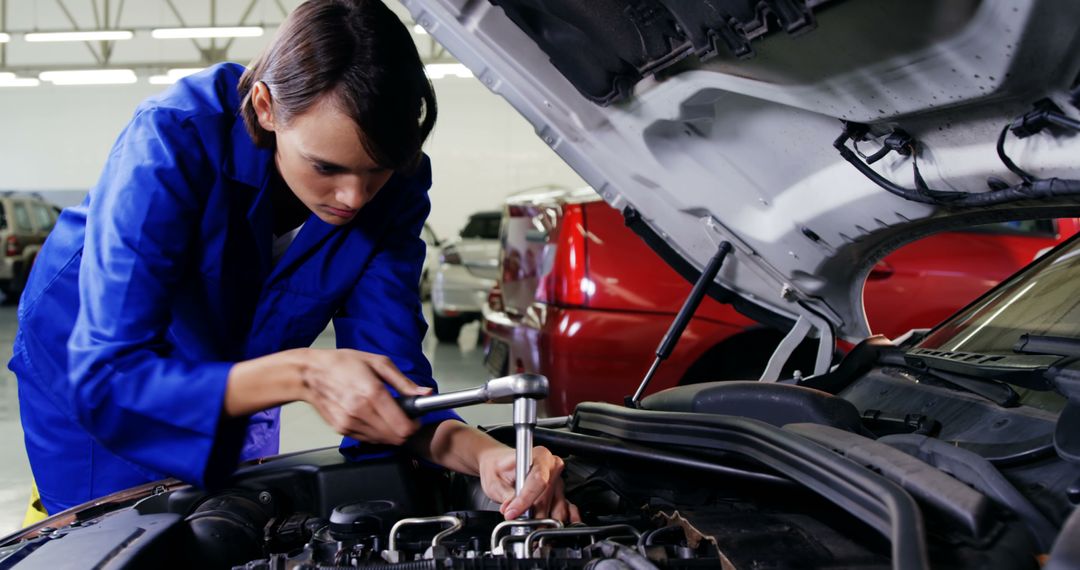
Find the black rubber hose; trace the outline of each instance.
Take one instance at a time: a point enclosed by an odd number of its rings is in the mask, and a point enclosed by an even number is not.
[[[692,469],[717,475],[757,482],[788,487],[796,486],[794,482],[786,478],[769,473],[738,468],[717,463],[713,460],[702,459],[649,447],[637,446],[609,438],[599,437],[565,431],[540,428],[534,430],[534,443],[547,446],[558,452],[579,454],[590,457],[625,460]],[[496,439],[505,442],[513,441],[512,426],[502,426],[487,432]]]

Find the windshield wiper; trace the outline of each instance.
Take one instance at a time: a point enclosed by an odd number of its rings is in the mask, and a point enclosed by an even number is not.
[[[952,385],[985,398],[1003,407],[1014,407],[1019,405],[1020,395],[1008,384],[989,379],[971,378],[939,370],[928,368],[925,372],[930,376],[945,383]]]
[[[1064,356],[1080,356],[1080,339],[1069,337],[1038,335],[1027,333],[1021,335],[1013,347],[1013,351],[1020,354],[1034,354]]]
[[[1023,388],[1041,391],[1053,390],[1053,384],[1043,377],[1047,369],[1063,357],[1057,355],[1035,354],[990,354],[923,348],[918,347],[907,350],[904,358],[918,366],[961,376],[968,379],[994,381],[1011,384]]]
[[[988,378],[970,377],[940,369],[933,366],[925,359],[899,353],[883,355],[879,361],[883,364],[890,364],[912,369],[951,386],[982,397],[1002,407],[1014,407],[1019,404],[1020,396],[1009,384]]]

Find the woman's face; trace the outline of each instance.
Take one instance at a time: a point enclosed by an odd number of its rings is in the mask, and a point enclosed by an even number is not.
[[[291,118],[287,124],[275,120],[266,86],[257,82],[252,94],[254,106],[260,123],[264,129],[275,132],[276,142],[275,162],[280,175],[296,197],[322,220],[332,225],[342,225],[351,221],[362,207],[371,200],[392,175],[394,171],[378,166],[361,145],[360,133],[351,117],[339,110],[332,97],[325,97],[304,112]]]

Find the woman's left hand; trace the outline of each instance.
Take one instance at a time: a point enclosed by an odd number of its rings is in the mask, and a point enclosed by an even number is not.
[[[577,507],[565,499],[563,483],[561,476],[564,465],[563,460],[541,445],[532,449],[532,465],[520,496],[515,497],[514,487],[516,460],[515,452],[512,448],[501,446],[484,453],[479,459],[479,469],[481,482],[484,492],[492,499],[501,503],[500,511],[507,520],[515,519],[531,506],[533,518],[552,518],[565,522],[580,522],[580,517]]]

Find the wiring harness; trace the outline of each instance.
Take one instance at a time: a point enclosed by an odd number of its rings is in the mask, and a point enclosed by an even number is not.
[[[1055,178],[1039,178],[1024,170],[1008,157],[1003,145],[1009,133],[1021,139],[1049,130],[1061,130],[1080,131],[1080,122],[1065,115],[1061,109],[1048,98],[1035,102],[1032,110],[1016,118],[1003,128],[997,140],[997,155],[1004,165],[1022,180],[1019,184],[1011,184],[995,176],[988,179],[989,191],[980,193],[937,190],[930,188],[922,176],[918,166],[918,142],[902,129],[895,129],[883,139],[881,149],[868,156],[858,149],[858,142],[868,140],[869,125],[844,121],[844,130],[833,144],[842,157],[869,179],[887,191],[907,200],[953,209],[990,206],[1019,201],[1064,196],[1080,196],[1080,180]],[[893,152],[912,158],[915,188],[906,188],[884,177],[869,166]],[[1071,93],[1072,103],[1080,105],[1080,87]]]

